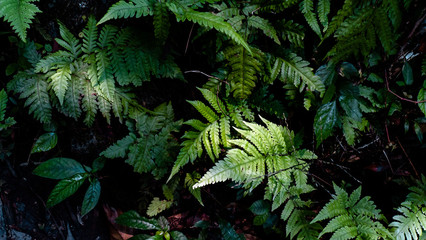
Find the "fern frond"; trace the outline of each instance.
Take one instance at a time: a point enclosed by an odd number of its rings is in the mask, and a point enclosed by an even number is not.
[[[83,89],[82,108],[85,113],[86,111],[86,115],[84,121],[86,125],[91,126],[93,123],[97,112],[98,106],[96,94],[95,90],[94,90],[90,81],[84,81],[83,84]]]
[[[163,2],[158,2],[155,4],[154,11],[154,15],[153,19],[154,31],[155,37],[160,40],[160,42],[164,44],[167,38],[169,33],[170,23],[168,9],[165,3]]]
[[[419,239],[426,230],[426,200],[426,177],[422,174],[421,180],[417,180],[415,186],[409,188],[410,192],[407,196],[406,201],[402,203],[400,207],[397,210],[399,214],[393,217],[393,222],[389,226],[393,227],[393,231],[396,236],[396,240],[415,239]]]
[[[289,21],[285,21],[284,20],[282,24],[280,24],[281,28],[281,35],[284,40],[286,39],[291,43],[295,45],[300,48],[304,48],[304,44],[303,42],[305,35],[303,26],[290,20]]]
[[[35,15],[42,11],[34,4],[31,2],[36,2],[39,0],[2,0],[0,3],[0,17],[3,17],[5,21],[9,22],[14,30],[18,35],[23,42],[26,42],[27,34],[27,30],[30,26]]]
[[[252,53],[251,49],[247,43],[242,37],[242,36],[235,31],[229,23],[225,22],[223,18],[214,14],[206,12],[198,12],[188,8],[182,9],[184,8],[178,7],[176,4],[168,3],[167,4],[169,8],[176,16],[178,21],[184,21],[186,20],[191,21],[209,29],[213,28],[218,31],[226,35],[232,39],[236,43],[244,47],[250,54]]]
[[[55,39],[57,43],[68,51],[73,57],[75,59],[79,56],[82,51],[80,42],[65,26],[65,25],[60,22],[58,23],[59,25],[60,35],[62,39],[58,38]]]
[[[268,12],[281,12],[288,8],[293,6],[300,2],[298,1],[300,0],[288,0],[284,1],[280,0],[257,0],[252,2],[255,3],[259,5],[261,11]]]
[[[385,11],[385,9],[381,8],[377,8],[379,9],[376,9],[374,17],[375,17],[375,21],[374,22],[377,35],[380,41],[383,48],[387,54],[392,54],[394,49],[393,50],[396,38],[395,40],[394,34],[391,29],[391,23]],[[380,21],[380,25],[378,22],[376,21]]]
[[[20,98],[28,98],[25,102],[25,107],[29,106],[29,113],[33,113],[34,117],[42,123],[50,123],[51,120],[52,110],[51,104],[49,99],[48,88],[48,84],[44,80],[37,76],[35,76],[26,80],[23,84],[26,88],[23,88],[21,93]]]
[[[111,104],[108,99],[107,99],[101,95],[98,95],[97,100],[98,104],[98,108],[102,115],[106,120],[109,125],[111,122],[111,113],[110,115],[111,108]],[[96,87],[95,90],[97,89]]]
[[[274,40],[277,44],[281,44],[278,38],[277,33],[275,29],[270,23],[267,19],[262,18],[258,16],[251,16],[247,18],[247,23],[249,27],[253,27],[253,28],[262,30],[264,34]]]
[[[66,114],[76,120],[80,117],[82,110],[81,112],[80,103],[81,97],[83,93],[82,88],[82,80],[79,78],[75,77],[71,77],[69,83],[67,91],[66,91],[64,99],[65,99],[64,104],[63,103]]]
[[[210,123],[212,123],[218,120],[219,118],[217,114],[209,107],[204,104],[203,102],[199,101],[186,101],[189,103]]]
[[[312,91],[316,90],[321,93],[325,92],[325,87],[324,85],[318,76],[314,75],[312,68],[308,67],[309,63],[300,57],[295,54],[290,52],[286,58],[278,58],[274,61],[278,61],[278,65],[281,69],[280,74],[280,80],[293,83],[297,87],[298,87],[302,90],[306,86]]]
[[[65,94],[68,88],[70,80],[71,80],[71,70],[69,66],[63,66],[65,67],[59,69],[51,76],[50,77],[51,84],[54,91],[61,105],[63,105]]]
[[[203,117],[207,119],[208,123],[206,124],[198,120],[187,120],[184,124],[193,127],[197,131],[187,131],[182,137],[182,139],[186,139],[181,143],[181,148],[169,177],[169,180],[184,166],[191,161],[192,163],[197,157],[201,157],[204,148],[208,155],[213,161],[219,157],[220,151],[220,146],[229,147],[230,125],[231,119],[228,115],[233,115],[243,121],[241,113],[232,110],[229,106],[225,107],[225,105],[214,93],[209,90],[199,88],[200,91],[213,108],[213,110],[200,101],[187,101],[196,108],[199,113],[203,115]]]
[[[319,236],[320,237],[327,233],[333,233],[330,239],[342,239],[363,238],[380,239],[378,238],[390,239],[392,234],[378,221],[385,218],[384,217],[368,197],[361,198],[361,186],[350,195],[343,189],[334,184],[334,188],[336,193],[333,197],[333,199],[329,201],[312,221],[311,223],[313,223],[327,219],[331,219],[322,231]]]
[[[332,35],[339,27],[348,16],[352,15],[355,5],[354,0],[345,0],[343,5],[342,7],[332,19],[326,32],[324,38],[326,38]]]
[[[304,16],[307,22],[317,35],[321,38],[322,38],[321,30],[319,26],[316,14],[313,11],[313,0],[303,0],[300,4],[300,9]]]
[[[325,32],[327,30],[328,26],[328,15],[330,12],[330,0],[319,0],[317,8],[318,16],[320,22],[323,26],[323,32]]]
[[[92,16],[88,18],[88,22],[86,26],[83,31],[83,38],[82,51],[86,54],[90,54],[94,52],[97,46],[97,42],[98,36],[96,22],[95,18]]]
[[[264,60],[263,54],[259,49],[252,48],[252,56],[246,50],[246,49],[241,46],[233,46],[225,49],[225,56],[228,61],[227,65],[232,69],[228,75],[228,80],[230,81],[231,89],[235,97],[245,99],[251,94],[252,90],[255,86],[258,79],[258,73],[262,73],[262,64]]]
[[[230,142],[241,148],[234,148],[229,150],[225,159],[220,161],[202,177],[198,183],[193,187],[195,188],[231,179],[239,183],[244,183],[246,187],[255,188],[265,177],[267,172],[273,175],[277,175],[278,181],[284,181],[284,185],[288,185],[292,178],[281,178],[285,176],[280,174],[290,174],[294,171],[299,171],[297,166],[299,160],[294,159],[286,155],[286,143],[282,137],[283,132],[283,128],[271,123],[264,119],[262,119],[267,126],[266,128],[253,123],[245,123],[251,130],[248,131],[239,129],[238,130],[248,141],[242,139],[230,140]],[[270,189],[274,188],[274,177],[270,177],[268,182],[271,182]],[[272,199],[276,198],[274,193]]]
[[[111,66],[109,58],[106,51],[104,50],[99,50],[96,54],[97,71],[100,93],[104,96],[109,100],[113,101],[115,86],[114,82],[115,83]]]
[[[153,1],[147,0],[121,0],[115,4],[110,7],[105,15],[101,19],[97,24],[97,26],[111,19],[126,18],[134,17],[139,18],[142,16],[149,16],[153,15]]]
[[[402,6],[400,6],[400,1],[396,0],[383,0],[383,6],[388,14],[388,16],[392,23],[393,28],[397,30],[400,25],[402,20],[402,15],[401,10]]]

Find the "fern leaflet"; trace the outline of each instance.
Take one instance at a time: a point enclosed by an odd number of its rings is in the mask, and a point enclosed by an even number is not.
[[[110,7],[105,15],[101,19],[98,23],[99,25],[111,19],[126,18],[134,17],[138,18],[144,16],[153,15],[153,1],[147,0],[131,0],[129,1],[125,0],[121,0],[115,4]]]
[[[6,21],[10,22],[11,26],[18,35],[22,41],[26,42],[27,30],[30,26],[29,26],[34,18],[35,14],[42,12],[37,6],[32,3],[39,0],[2,0],[0,3],[0,17],[3,17]]]

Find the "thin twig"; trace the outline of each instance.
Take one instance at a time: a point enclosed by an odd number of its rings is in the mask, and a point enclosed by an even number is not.
[[[310,175],[314,177],[314,178],[318,178],[317,179],[331,187],[333,187],[331,184],[319,177],[312,173],[308,173],[308,175]]]
[[[396,138],[398,143],[403,151],[403,152],[408,160],[414,171],[417,178],[419,178],[419,175],[410,158],[406,152],[404,148],[400,142],[397,136]]]
[[[189,70],[184,72],[185,74],[188,73],[198,73],[203,75],[207,77],[216,79],[220,81],[222,81],[226,83],[228,82],[222,80],[217,77],[210,75],[198,70]]]
[[[410,102],[416,104],[417,104],[421,103],[426,102],[426,100],[418,101],[413,100],[402,97],[392,91],[389,86],[388,74],[386,70],[385,71],[385,79],[387,91],[389,92],[395,96],[399,99],[403,101]]]
[[[387,160],[391,170],[392,174],[394,174],[394,171],[389,159],[387,155],[385,150],[383,150],[383,153]]]
[[[371,142],[364,145],[356,149],[359,150],[363,149],[371,145],[379,140],[378,136],[376,139]]]
[[[184,55],[186,55],[189,45],[189,43],[192,33],[195,23],[193,23],[191,28],[190,31],[187,41],[185,50]]]

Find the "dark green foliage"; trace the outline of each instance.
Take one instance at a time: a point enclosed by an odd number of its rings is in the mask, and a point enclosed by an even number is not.
[[[202,101],[187,101],[209,122],[205,123],[195,119],[189,120],[183,123],[190,126],[194,129],[186,132],[182,137],[184,140],[181,145],[182,147],[177,158],[170,175],[169,180],[185,165],[190,162],[194,162],[197,157],[201,157],[204,150],[213,161],[218,158],[221,150],[221,146],[226,148],[230,146],[229,142],[231,131],[231,122],[235,126],[240,128],[244,126],[243,119],[248,117],[243,115],[246,109],[242,109],[229,103],[225,104],[215,93],[205,89],[199,89],[210,106],[205,105]]]
[[[4,18],[5,21],[9,22],[16,33],[17,33],[21,40],[25,42],[27,39],[27,29],[31,26],[29,26],[34,18],[36,14],[41,12],[39,8],[31,2],[36,2],[39,0],[2,0],[0,3],[0,17]]]
[[[129,135],[120,140],[101,153],[101,155],[110,158],[126,158],[126,162],[134,167],[134,171],[140,173],[151,173],[157,180],[165,175],[169,167],[174,160],[173,150],[177,145],[172,133],[178,131],[182,121],[174,121],[174,115],[171,103],[158,106],[150,115],[144,112],[136,112],[131,114],[132,121],[127,122],[129,129]]]
[[[135,33],[129,27],[118,31],[117,27],[106,25],[101,29],[99,35],[94,18],[89,18],[87,26],[83,31],[83,41],[74,37],[66,27],[60,23],[60,32],[61,38],[55,39],[64,49],[48,55],[36,62],[35,67],[16,75],[13,84],[9,84],[9,89],[21,94],[21,98],[27,98],[26,105],[30,107],[30,113],[34,113],[35,118],[46,124],[51,121],[52,105],[65,115],[77,120],[85,113],[84,122],[90,126],[93,122],[97,113],[100,112],[109,123],[112,114],[122,122],[123,116],[139,106],[133,99],[132,95],[119,86],[131,85],[140,86],[143,81],[150,81],[150,76],[181,78],[180,69],[171,61],[170,57],[165,60],[161,59],[159,49],[148,45],[141,45],[134,37]],[[37,53],[34,46],[28,50]]]
[[[421,239],[422,234],[424,234],[426,230],[426,178],[423,174],[420,180],[416,180],[416,185],[409,188],[410,192],[405,200],[397,210],[398,214],[393,217],[393,221],[390,225],[392,228],[397,240],[410,239]]]
[[[16,123],[14,119],[11,117],[7,117],[6,119],[6,111],[8,99],[8,97],[6,92],[3,88],[0,92],[0,131],[3,130],[4,130],[10,127]]]
[[[163,239],[163,235],[165,239],[182,240],[187,240],[186,236],[182,233],[178,231],[170,231],[170,227],[168,222],[166,218],[162,217],[158,218],[158,220],[154,219],[149,219],[141,216],[135,211],[129,211],[120,215],[116,220],[117,223],[122,225],[136,229],[148,231],[146,230],[157,230],[156,234],[153,236],[142,234],[137,235],[131,238],[140,239]]]
[[[320,237],[328,233],[332,233],[331,239],[350,239],[354,238],[371,239],[393,239],[388,229],[383,226],[380,220],[384,220],[384,217],[376,207],[369,197],[361,198],[361,187],[358,188],[350,195],[343,189],[334,184],[335,195],[333,197],[318,214],[312,221],[313,223],[329,219],[330,220],[319,236]]]
[[[99,180],[93,175],[97,172],[102,169],[103,165],[100,165],[100,160],[95,160],[93,163],[93,169],[74,160],[69,158],[52,158],[39,165],[32,173],[36,175],[47,178],[60,180],[55,186],[49,196],[46,205],[49,208],[58,204],[75,193],[82,185],[88,179],[90,183],[83,200],[81,211],[81,215],[84,216],[89,212],[97,205],[101,191],[101,186]]]

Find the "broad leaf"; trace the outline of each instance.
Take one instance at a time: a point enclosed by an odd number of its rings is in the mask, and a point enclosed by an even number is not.
[[[256,200],[249,208],[249,209],[253,214],[258,215],[263,215],[270,212],[271,208],[270,209],[270,204],[264,200]]]
[[[336,101],[334,101],[323,105],[319,108],[315,117],[314,122],[314,129],[316,137],[317,142],[317,146],[319,146],[323,140],[324,140],[332,134],[333,130],[337,125],[338,123],[338,119],[337,106]]]
[[[120,216],[116,218],[116,223],[129,227],[142,230],[161,230],[161,228],[158,223],[156,219],[150,219],[140,216],[137,212],[132,210],[124,213],[120,215]]]
[[[33,172],[33,174],[43,177],[53,179],[62,179],[69,178],[77,174],[82,174],[90,171],[91,170],[88,166],[83,167],[83,165],[76,161],[72,159],[68,158],[53,158],[44,162],[37,167]]]
[[[73,177],[61,180],[58,183],[54,188],[50,194],[47,201],[46,205],[47,207],[51,207],[61,202],[76,192],[81,186],[84,182],[85,180],[88,176],[88,174],[77,174],[73,176]]]
[[[48,151],[52,149],[56,146],[58,139],[58,137],[56,133],[54,132],[48,132],[50,133],[46,133],[40,136],[35,143],[31,151],[31,153],[44,152]]]
[[[421,88],[418,94],[417,101],[426,101],[426,90],[425,88]],[[420,102],[418,105],[420,109],[426,117],[426,102]]]
[[[100,182],[96,179],[94,179],[87,190],[83,200],[83,202],[81,210],[81,215],[84,216],[94,208],[98,202],[100,195],[101,191],[101,187]]]

